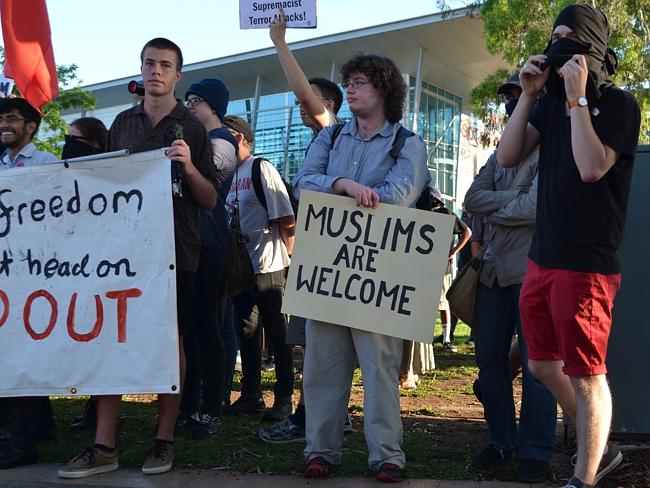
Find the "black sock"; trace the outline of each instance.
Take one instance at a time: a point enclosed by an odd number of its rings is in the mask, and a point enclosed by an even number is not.
[[[174,443],[174,441],[170,441],[156,438],[155,441],[155,443],[163,443],[173,445]]]
[[[115,448],[111,448],[99,443],[94,443],[94,447],[100,450],[101,451],[108,453],[113,453],[115,450]]]

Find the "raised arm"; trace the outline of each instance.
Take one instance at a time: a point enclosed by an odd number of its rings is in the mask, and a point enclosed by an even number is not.
[[[317,131],[330,124],[330,116],[325,106],[322,102],[320,98],[315,95],[311,87],[307,78],[289,48],[285,40],[286,28],[286,24],[284,12],[280,8],[278,16],[278,20],[272,20],[270,26],[270,37],[275,46],[277,54],[287,80],[291,89],[305,112],[315,124]]]

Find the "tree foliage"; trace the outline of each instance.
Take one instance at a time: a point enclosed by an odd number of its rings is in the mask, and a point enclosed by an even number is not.
[[[484,23],[486,45],[491,54],[499,54],[514,67],[521,67],[530,55],[542,53],[550,37],[553,22],[563,7],[577,2],[570,0],[486,0],[482,2],[459,2],[473,12],[480,10]],[[616,52],[618,59],[618,69],[614,77],[616,84],[634,93],[641,107],[642,122],[640,143],[650,143],[650,0],[592,0],[587,3],[603,10],[609,21],[611,34],[610,47]],[[486,124],[489,129],[497,130],[493,122],[500,101],[495,90],[506,78],[502,72],[496,72],[488,77],[471,92],[471,108]],[[450,2],[438,1],[438,6],[444,8],[452,6]]]
[[[86,110],[94,108],[96,100],[92,94],[79,86],[80,81],[77,75],[77,68],[76,64],[56,66],[59,84],[59,97],[45,105],[42,109],[43,117],[41,127],[38,134],[33,141],[39,150],[50,152],[60,157],[65,134],[67,133],[67,125],[61,114],[62,111],[75,108]],[[4,66],[4,49],[0,46],[0,55]],[[14,95],[20,96],[18,89],[14,86]]]

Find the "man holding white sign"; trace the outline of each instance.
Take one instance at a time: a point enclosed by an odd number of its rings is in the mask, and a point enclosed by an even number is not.
[[[21,167],[36,166],[53,162],[58,158],[52,154],[37,150],[32,141],[40,126],[41,116],[38,111],[34,108],[23,98],[8,98],[0,100],[0,140],[6,148],[0,157],[0,170]],[[39,413],[41,408],[49,408],[51,417],[51,409],[48,398],[34,397],[15,397],[8,400],[10,420],[9,437],[0,447],[0,469],[8,468],[20,465],[32,464],[37,461],[37,434]]]
[[[183,54],[176,44],[166,38],[156,38],[146,43],[141,52],[141,68],[145,89],[144,102],[119,114],[111,126],[107,150],[129,149],[133,153],[170,146],[167,153],[177,178],[172,184],[174,191],[174,223],[176,254],[176,285],[181,383],[184,375],[183,332],[188,329],[193,297],[194,276],[198,266],[200,251],[198,220],[198,208],[214,208],[217,198],[217,181],[210,142],[204,127],[174,95],[175,88],[182,75]],[[99,396],[95,443],[57,472],[64,478],[80,478],[118,469],[119,465],[115,445],[120,396]],[[142,468],[143,474],[156,474],[170,471],[174,460],[174,427],[180,404],[179,388],[175,394],[159,394],[159,417],[155,441]],[[178,134],[178,125],[182,130],[182,135]]]
[[[390,59],[374,55],[358,55],[343,66],[341,72],[349,106],[355,117],[342,128],[333,145],[331,128],[323,129],[310,147],[301,170],[294,181],[294,191],[299,198],[302,189],[351,196],[359,207],[376,208],[380,202],[412,207],[429,179],[426,149],[420,137],[410,133],[396,157],[391,154],[398,133],[404,130],[399,123],[407,89],[399,70]],[[307,415],[305,456],[308,462],[303,475],[308,478],[323,478],[328,476],[332,465],[340,463],[344,421],[347,411],[347,402],[356,355],[364,377],[364,428],[369,450],[369,464],[380,482],[402,481],[405,456],[401,448],[402,432],[399,398],[398,379],[403,340],[376,333],[308,319],[306,334],[307,342],[303,382]]]

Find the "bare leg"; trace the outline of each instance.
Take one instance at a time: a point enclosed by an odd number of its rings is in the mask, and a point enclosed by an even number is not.
[[[95,442],[109,448],[115,448],[116,442],[116,432],[119,409],[121,399],[121,395],[103,395],[97,397],[97,422]]]
[[[181,389],[178,394],[161,394],[158,396],[159,408],[159,422],[156,435],[156,439],[165,440],[170,442],[174,440],[174,433],[175,425],[182,397],[181,393],[185,375],[185,359],[183,343],[183,337],[179,335],[179,352]]]
[[[577,414],[575,418],[577,439],[577,460],[574,473],[579,479],[588,484],[593,484],[601,458],[605,449],[609,433],[612,411],[612,404],[611,395],[605,374],[593,376],[571,377],[570,381],[575,391]]]

